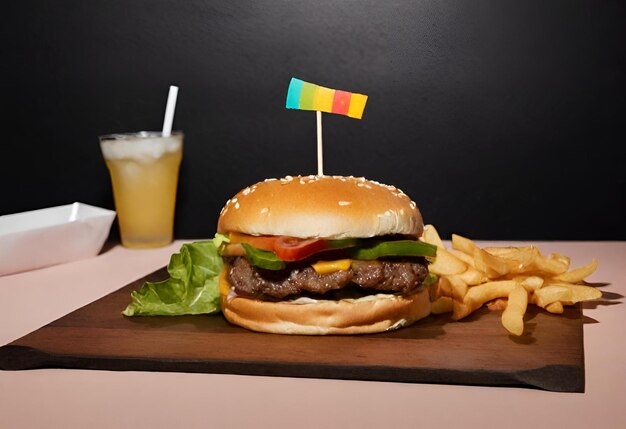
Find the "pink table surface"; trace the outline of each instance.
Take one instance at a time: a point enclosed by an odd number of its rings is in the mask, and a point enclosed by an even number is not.
[[[626,242],[533,242],[544,252],[558,251],[571,257],[573,266],[585,264],[596,256],[600,262],[599,269],[588,280],[610,284],[601,288],[608,299],[601,304],[588,303],[583,307],[587,322],[584,326],[586,393],[556,393],[530,389],[417,384],[203,374],[99,371],[52,369],[21,371],[0,371],[0,428],[141,427],[162,428],[250,427],[349,428],[387,427],[393,428],[440,427],[470,428],[474,427],[533,428],[564,426],[571,428],[626,428],[626,308],[623,303],[626,292]],[[170,254],[177,251],[183,241],[178,241],[167,247],[153,250],[129,250],[117,245],[95,258],[0,278],[0,346],[8,343],[167,264]],[[481,245],[521,243],[477,242]]]

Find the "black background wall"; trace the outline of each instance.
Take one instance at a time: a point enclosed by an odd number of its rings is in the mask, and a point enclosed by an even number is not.
[[[334,115],[324,116],[325,173],[362,176],[397,185],[418,202],[427,223],[434,223],[446,238],[453,232],[484,239],[625,239],[624,115],[626,96],[625,2],[554,0],[543,1],[461,0],[439,1],[186,1],[122,0],[116,1],[28,0],[4,4],[2,33],[2,143],[0,147],[0,215],[79,201],[113,209],[109,178],[96,139],[104,133],[160,129],[169,84],[180,86],[174,127],[186,133],[176,220],[177,238],[202,238],[214,234],[218,212],[226,200],[244,186],[265,178],[316,173],[315,115],[311,112],[285,110],[284,101],[291,76],[326,86],[370,95],[362,121]]]

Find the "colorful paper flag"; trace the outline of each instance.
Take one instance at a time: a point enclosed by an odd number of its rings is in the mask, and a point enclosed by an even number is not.
[[[286,104],[286,108],[291,109],[318,111],[344,115],[361,120],[368,96],[361,94],[332,89],[324,87],[300,80],[292,77],[288,90]]]

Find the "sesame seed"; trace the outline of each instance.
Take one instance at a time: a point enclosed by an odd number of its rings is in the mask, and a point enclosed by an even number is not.
[[[262,209],[261,209],[260,213],[262,214],[266,214],[265,213],[269,212],[269,208],[265,207]]]
[[[240,205],[238,201],[235,205],[235,209],[239,209]]]
[[[352,203],[348,201],[340,201],[337,203],[341,206],[344,206],[349,205]]]

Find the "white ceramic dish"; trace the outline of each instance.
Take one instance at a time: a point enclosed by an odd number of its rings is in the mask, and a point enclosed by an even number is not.
[[[0,276],[69,262],[95,256],[99,253],[108,237],[117,212],[81,203],[77,202],[72,204],[0,216]]]

